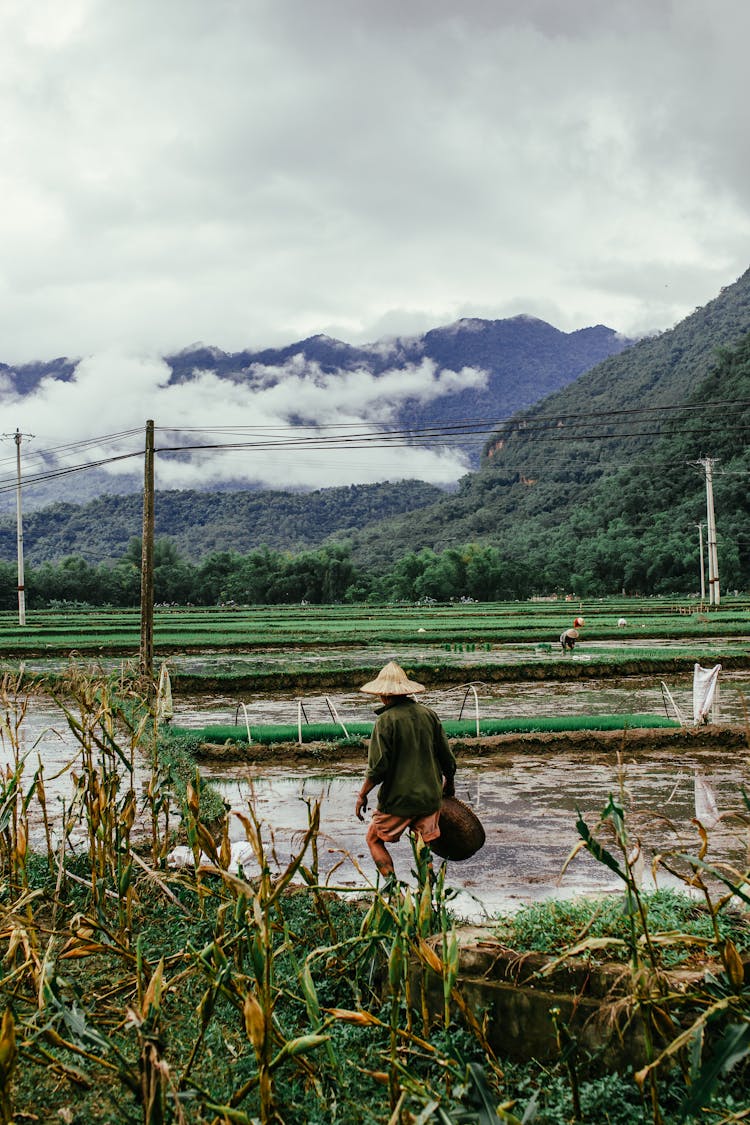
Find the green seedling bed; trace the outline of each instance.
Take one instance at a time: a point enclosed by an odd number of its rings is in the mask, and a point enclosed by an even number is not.
[[[625,730],[631,728],[673,728],[681,726],[678,722],[659,715],[643,714],[620,714],[616,715],[508,718],[482,718],[479,723],[479,736],[521,733],[559,733],[590,730],[595,731]],[[337,741],[347,737],[363,739],[370,738],[373,722],[348,722],[342,723],[323,722],[319,723],[303,723],[300,729],[296,724],[272,724],[250,725],[250,740],[264,744],[299,741],[300,732],[302,742]],[[201,728],[169,727],[174,735],[188,735],[210,742],[248,742],[248,731],[244,725],[212,725]],[[477,729],[476,720],[444,720],[443,725],[448,737],[476,737]]]

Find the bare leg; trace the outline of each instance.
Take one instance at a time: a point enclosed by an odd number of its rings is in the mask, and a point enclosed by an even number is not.
[[[394,873],[394,868],[393,861],[383,842],[374,829],[374,825],[370,824],[366,834],[366,841],[372,857],[380,874],[386,878]]]

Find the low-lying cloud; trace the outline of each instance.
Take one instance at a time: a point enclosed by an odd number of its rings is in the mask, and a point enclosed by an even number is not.
[[[140,473],[146,419],[154,420],[156,428],[156,475],[158,488],[213,488],[228,484],[277,489],[310,489],[342,484],[416,478],[444,486],[454,482],[469,469],[465,454],[450,445],[450,439],[434,444],[415,435],[395,442],[384,437],[398,428],[398,413],[407,401],[425,406],[442,395],[486,384],[487,372],[467,366],[460,371],[438,369],[432,360],[390,369],[377,376],[365,368],[331,374],[295,356],[285,367],[254,365],[245,372],[223,377],[213,370],[199,369],[180,381],[173,381],[171,369],[163,359],[106,353],[80,360],[70,381],[46,377],[26,396],[10,392],[7,380],[1,391],[7,414],[23,433],[23,473],[30,483],[42,472],[105,461],[101,468],[113,477]],[[71,499],[75,499],[75,476],[69,476]],[[10,456],[5,463],[7,478],[12,476]]]
[[[569,331],[600,322],[631,336],[669,327],[744,272],[750,259],[750,131],[746,128],[748,0],[609,0],[380,0],[379,4],[318,0],[213,0],[64,0],[10,1],[0,7],[0,72],[5,160],[0,168],[3,269],[0,278],[0,361],[17,363],[58,355],[87,355],[109,347],[166,355],[198,336],[228,351],[265,347],[323,331],[355,342],[425,330],[463,316],[507,317],[524,311]]]

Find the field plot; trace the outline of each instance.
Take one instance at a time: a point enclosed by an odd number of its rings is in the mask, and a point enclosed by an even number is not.
[[[380,894],[354,805],[365,765],[365,742],[278,748],[277,756],[232,750],[230,758],[193,756],[189,745],[209,711],[224,711],[235,726],[243,709],[267,722],[269,706],[294,708],[315,682],[346,718],[373,709],[357,689],[386,658],[403,657],[430,686],[425,700],[450,724],[472,687],[502,715],[627,715],[659,703],[658,667],[680,700],[689,694],[693,660],[746,661],[746,609],[728,610],[722,625],[664,607],[623,627],[611,623],[615,609],[586,610],[586,634],[572,657],[561,658],[555,640],[572,616],[556,607],[432,607],[372,610],[162,611],[157,620],[157,659],[167,657],[176,687],[173,729],[196,725],[173,740],[153,727],[149,702],[128,674],[87,679],[80,667],[119,672],[137,668],[137,615],[72,613],[35,622],[37,653],[8,621],[3,637],[5,669],[64,669],[71,652],[76,658],[53,692],[76,687],[75,708],[66,696],[63,710],[42,692],[10,703],[19,676],[5,676],[6,720],[2,736],[8,817],[3,837],[10,920],[19,919],[36,944],[62,951],[43,979],[21,951],[6,983],[7,1027],[16,1020],[19,1063],[15,1084],[17,1117],[59,1117],[103,1121],[102,1101],[120,1080],[127,1097],[140,1094],[144,1058],[172,1086],[161,1091],[210,1108],[192,1120],[258,1120],[258,1091],[279,1058],[279,1089],[289,1090],[301,1044],[312,1045],[318,1061],[338,1042],[347,1049],[341,1073],[369,1074],[373,1057],[393,1058],[393,1075],[409,1074],[417,1064],[402,1053],[412,1028],[382,1021],[382,997],[362,993],[362,968],[376,941],[385,951],[391,988],[411,985],[394,971],[428,948],[424,937],[434,930],[439,950],[451,950],[453,918],[490,922],[495,913],[556,899],[622,891],[620,877],[583,851],[566,864],[579,840],[577,817],[595,830],[604,805],[617,793],[643,862],[642,893],[671,893],[684,881],[671,862],[655,872],[657,857],[690,855],[704,842],[695,820],[709,831],[712,853],[739,871],[747,859],[746,756],[741,727],[733,744],[688,744],[689,731],[616,730],[616,740],[562,739],[546,723],[539,747],[495,745],[462,735],[456,792],[480,814],[488,841],[472,860],[440,869],[435,888],[405,841],[393,851],[404,888],[396,899]],[[283,1012],[284,1024],[265,1056],[248,1037],[248,1013]],[[330,1120],[324,1113],[295,1112],[285,1120]],[[351,1022],[363,1038],[361,1055],[352,1056]],[[750,674],[725,673],[738,695]],[[686,736],[668,753],[658,734]],[[36,1017],[41,983],[46,1001],[43,1027]],[[189,698],[183,687],[191,679],[204,689]],[[466,1003],[451,986],[442,1002]],[[378,1120],[394,1120],[390,1102]],[[647,677],[620,673],[650,667]],[[153,1053],[167,1046],[169,1064]],[[240,854],[237,871],[222,870]],[[357,903],[372,903],[364,920]]]
[[[464,916],[478,918],[499,909],[510,909],[525,901],[617,890],[618,878],[609,870],[582,853],[562,877],[566,859],[576,843],[575,820],[579,809],[592,824],[618,781],[614,755],[582,753],[563,745],[552,755],[506,752],[493,759],[491,766],[481,759],[461,758],[457,781],[458,797],[469,802],[484,822],[488,835],[485,848],[470,860],[448,866],[451,884],[462,892],[456,906]],[[725,820],[713,831],[712,841],[726,859],[742,864],[746,845],[734,767],[721,752],[699,751],[684,754],[677,763],[656,750],[629,753],[624,779],[628,795],[628,814],[650,848],[645,877],[649,888],[674,886],[668,872],[661,872],[657,881],[647,876],[653,852],[678,846],[689,849],[695,842],[696,777],[709,783]],[[242,810],[251,795],[266,822],[274,825],[281,862],[286,861],[294,835],[304,828],[307,798],[322,800],[321,828],[325,836],[320,863],[329,870],[335,868],[343,855],[356,858],[369,874],[373,868],[364,844],[363,829],[352,814],[362,773],[351,763],[333,772],[293,767],[207,766],[206,773],[234,810]],[[407,842],[393,848],[403,879],[408,877],[410,858]],[[333,881],[358,882],[357,872],[348,863],[334,872]]]
[[[483,603],[381,606],[269,606],[201,608],[193,607],[158,607],[155,611],[155,640],[157,647],[242,648],[276,645],[372,645],[428,639],[433,644],[539,642],[557,643],[560,631],[570,625],[574,616],[585,613],[586,625],[581,640],[617,639],[619,643],[645,637],[684,639],[742,636],[750,632],[750,601],[737,597],[708,613],[697,604],[653,598],[600,601],[591,604],[556,602]],[[137,647],[141,620],[137,610],[69,608],[28,612],[26,627],[19,627],[13,613],[0,613],[0,651],[10,654],[35,648],[120,651]],[[622,617],[628,624],[617,626]]]
[[[154,643],[156,660],[169,658],[180,691],[263,688],[324,684],[337,679],[350,685],[374,665],[396,658],[430,683],[457,682],[472,678],[504,680],[561,679],[690,669],[694,662],[721,662],[725,669],[750,667],[750,602],[740,597],[726,600],[719,611],[704,612],[697,603],[664,599],[617,599],[586,604],[566,602],[380,606],[159,607],[155,612]],[[30,610],[23,629],[9,612],[0,615],[0,658],[8,671],[24,661],[29,671],[54,673],[68,657],[94,659],[106,668],[108,660],[137,660],[140,637],[140,617],[136,610],[88,610],[71,607],[63,612]],[[586,622],[574,655],[563,658],[558,636],[582,612]]]
[[[563,863],[575,841],[575,811],[581,808],[592,821],[619,780],[615,749],[583,750],[574,742],[556,739],[549,754],[500,746],[485,756],[472,748],[473,740],[465,737],[457,778],[457,795],[473,804],[488,832],[487,847],[470,861],[450,865],[450,884],[462,892],[458,905],[469,918],[543,897],[614,889],[618,882],[607,869],[582,856],[558,888]],[[283,866],[291,857],[295,836],[304,828],[308,798],[322,801],[320,863],[327,872],[349,857],[330,881],[349,886],[363,882],[348,860],[355,856],[370,877],[374,874],[364,847],[364,830],[354,816],[354,804],[366,761],[364,745],[321,759],[296,760],[288,744],[280,755],[262,763],[243,759],[241,751],[228,761],[201,760],[201,777],[215,786],[234,811],[246,815],[250,803],[265,824],[272,826],[279,863]],[[649,842],[659,828],[658,844],[664,847],[663,834],[678,831],[682,845],[688,848],[696,812],[696,775],[711,785],[721,812],[729,817],[719,828],[724,853],[738,861],[746,844],[741,822],[732,816],[741,804],[736,783],[747,776],[744,767],[722,749],[696,747],[675,755],[626,740],[614,745],[624,747],[624,778],[631,815],[638,808],[638,823]],[[32,793],[34,770],[43,767],[47,810],[55,844],[59,846],[61,818],[72,805],[85,754],[55,701],[33,696],[15,732],[25,777],[19,791]],[[138,815],[131,827],[141,843],[148,839],[149,822],[144,813],[151,771],[145,752],[133,756],[131,781],[138,798]],[[28,807],[28,838],[31,849],[44,851],[46,831],[35,800]],[[428,700],[450,727],[457,698],[446,692]],[[355,703],[364,714],[372,714],[372,701],[364,697],[340,702],[347,720]],[[16,755],[4,740],[0,749],[0,765],[12,772]],[[396,850],[404,879],[409,877],[409,847],[405,842]],[[85,835],[80,826],[69,836],[69,848],[79,847]],[[197,721],[202,700],[193,697],[187,706]],[[233,840],[242,839],[240,820],[232,817]],[[252,714],[265,714],[265,701],[251,701]],[[176,720],[182,724],[188,713],[178,706]],[[668,875],[662,875],[658,886],[671,886]],[[544,696],[537,697],[534,707],[544,706]],[[507,709],[519,705],[513,699],[505,701]]]
[[[560,717],[645,714],[667,716],[672,713],[665,700],[659,679],[654,676],[557,681],[498,683],[477,681],[429,689],[423,699],[444,721],[492,717],[513,720],[543,716]],[[357,685],[347,690],[337,690],[331,685],[324,691],[306,691],[296,695],[287,692],[213,693],[178,693],[174,699],[174,725],[195,730],[210,725],[236,725],[244,722],[245,713],[251,729],[266,724],[296,724],[300,703],[310,724],[331,720],[330,702],[349,730],[350,724],[372,722],[374,711],[373,699],[360,693]],[[743,724],[750,699],[750,672],[722,673],[713,713],[714,721],[721,724]],[[669,677],[669,690],[682,715],[692,716],[692,673]],[[477,690],[476,704],[472,689]]]

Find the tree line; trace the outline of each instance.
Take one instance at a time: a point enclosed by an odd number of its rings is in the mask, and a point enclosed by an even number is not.
[[[318,604],[433,600],[439,602],[467,599],[483,602],[521,600],[537,595],[574,593],[582,598],[615,594],[687,594],[699,591],[698,536],[683,533],[664,519],[648,530],[629,531],[623,520],[619,530],[611,523],[607,534],[592,527],[581,542],[566,528],[544,542],[531,535],[514,555],[495,546],[477,543],[437,551],[430,548],[407,552],[382,574],[355,563],[349,543],[338,543],[294,554],[263,547],[246,554],[217,550],[196,563],[184,558],[168,538],[155,541],[154,592],[156,604],[197,605]],[[114,564],[92,564],[78,556],[25,569],[26,601],[30,609],[58,608],[68,605],[138,607],[141,581],[141,541],[134,538],[125,556]],[[747,575],[736,545],[719,538],[722,589],[748,589]],[[17,604],[17,578],[14,564],[0,562],[0,608],[13,611]]]
[[[215,551],[196,564],[184,558],[169,539],[157,539],[154,549],[154,596],[157,604],[199,605],[324,603],[434,599],[440,602],[464,597],[480,601],[512,600],[532,593],[524,567],[504,557],[496,547],[476,544],[439,552],[429,549],[406,553],[388,573],[378,575],[354,564],[348,543],[341,543],[294,554],[262,547],[244,555],[229,551]],[[29,609],[56,608],[67,604],[122,607],[137,606],[140,600],[141,568],[141,541],[133,538],[125,556],[114,564],[92,564],[76,555],[57,563],[45,563],[25,569],[26,602]],[[17,605],[17,578],[15,565],[0,562],[0,606],[9,611]]]

